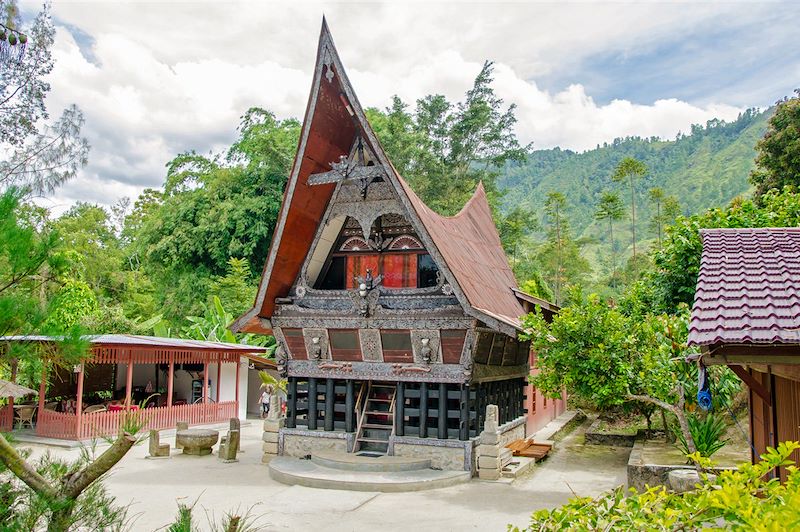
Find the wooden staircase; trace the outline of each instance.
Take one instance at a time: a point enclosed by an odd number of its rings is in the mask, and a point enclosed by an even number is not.
[[[388,454],[389,439],[394,433],[394,415],[396,392],[396,385],[392,384],[368,382],[362,408],[360,399],[357,404],[360,411],[353,453],[366,452],[384,455]]]

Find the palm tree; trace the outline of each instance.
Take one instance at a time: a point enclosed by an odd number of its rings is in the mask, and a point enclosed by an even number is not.
[[[616,269],[615,244],[614,240],[613,225],[615,221],[621,221],[624,217],[624,207],[621,199],[617,193],[608,191],[602,193],[595,215],[595,219],[602,221],[608,221],[609,235],[611,249],[612,277]]]
[[[648,171],[646,165],[637,159],[630,157],[625,157],[617,166],[612,176],[612,180],[621,183],[628,182],[630,188],[631,198],[631,225],[632,239],[633,263],[635,268],[636,250],[636,240],[635,225],[636,221],[635,202],[635,180],[644,176]]]

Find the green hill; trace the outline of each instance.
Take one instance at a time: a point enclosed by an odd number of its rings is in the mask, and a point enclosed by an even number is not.
[[[557,191],[565,194],[568,204],[567,216],[576,236],[587,238],[596,243],[585,250],[588,258],[597,265],[598,245],[605,240],[605,227],[594,221],[594,213],[601,193],[606,190],[617,190],[628,206],[630,196],[628,189],[611,181],[611,176],[618,162],[625,157],[633,157],[645,162],[650,172],[638,183],[636,191],[637,219],[637,242],[651,240],[654,235],[647,229],[652,210],[647,199],[647,190],[660,186],[667,194],[676,196],[685,215],[725,204],[735,197],[749,190],[748,173],[753,169],[756,142],[765,132],[772,109],[764,111],[748,110],[731,122],[711,120],[704,126],[693,126],[690,135],[680,135],[674,140],[631,138],[619,139],[582,153],[558,149],[532,151],[525,163],[508,166],[497,183],[506,193],[503,201],[507,205],[523,204],[540,213],[547,193]],[[618,240],[624,244],[630,237],[627,220],[619,224]]]

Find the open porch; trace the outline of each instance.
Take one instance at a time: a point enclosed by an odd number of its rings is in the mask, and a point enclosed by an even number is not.
[[[90,338],[90,354],[83,363],[67,368],[44,364],[37,403],[26,406],[36,409],[34,432],[39,437],[80,440],[116,435],[128,415],[135,414],[143,425],[143,430],[171,428],[180,420],[194,425],[223,422],[240,415],[240,382],[247,379],[247,375],[240,375],[243,357],[262,358],[265,349],[257,346],[127,335],[104,335]],[[13,424],[13,403],[0,408],[0,430],[10,430]],[[55,342],[51,337],[4,337],[0,341]],[[247,358],[244,358],[244,367],[247,372]]]

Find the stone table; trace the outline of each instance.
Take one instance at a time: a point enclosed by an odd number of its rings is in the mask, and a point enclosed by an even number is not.
[[[208,429],[184,429],[176,432],[176,444],[183,447],[183,454],[197,455],[201,456],[211,454],[212,450],[212,446],[216,444],[219,438],[219,431]]]

